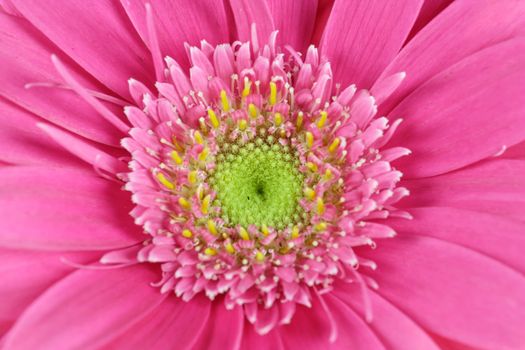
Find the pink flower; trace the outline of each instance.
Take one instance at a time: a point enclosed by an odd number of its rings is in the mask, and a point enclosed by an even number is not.
[[[525,260],[522,252],[525,247],[525,102],[525,2],[508,0],[478,1],[254,1],[243,0],[179,2],[163,1],[62,1],[0,0],[0,253],[0,347],[7,349],[519,349],[525,348]]]

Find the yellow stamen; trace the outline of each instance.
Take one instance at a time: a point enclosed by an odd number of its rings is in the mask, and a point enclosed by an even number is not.
[[[244,240],[250,240],[250,237],[248,232],[244,227],[240,227],[239,229],[239,233],[240,237]]]
[[[178,200],[178,202],[184,209],[189,210],[191,208],[191,204],[190,203],[186,198],[182,197],[181,196]]]
[[[171,190],[172,190],[176,187],[175,186],[172,182],[167,179],[163,173],[159,172],[156,175],[157,178],[162,185]]]
[[[208,212],[211,199],[211,197],[210,195],[206,195],[202,201],[201,206],[201,210],[203,214],[207,214]]]
[[[251,102],[248,106],[248,110],[250,117],[254,119],[256,118],[258,114],[257,107],[252,103]]]
[[[199,153],[198,158],[201,161],[205,161],[209,153],[209,149],[210,148],[206,147]]]
[[[227,94],[225,90],[221,90],[220,95],[221,100],[222,108],[225,112],[228,112],[230,109],[230,105]]]
[[[314,226],[315,230],[319,232],[322,231],[326,230],[327,226],[328,225],[324,222],[321,222],[319,223]]]
[[[315,172],[317,172],[318,168],[318,167],[315,163],[311,162],[307,162],[306,165],[310,171]]]
[[[298,238],[299,236],[299,228],[296,224],[295,226],[293,226],[291,234],[291,238],[294,239]]]
[[[197,181],[197,175],[198,175],[197,171],[193,170],[195,171],[190,171],[188,174],[188,180],[191,184],[195,184]]]
[[[270,106],[272,106],[276,104],[277,100],[277,87],[275,83],[276,82],[270,82],[270,93],[269,102]]]
[[[337,136],[333,141],[328,148],[329,152],[333,153],[334,152],[337,150],[340,144],[340,140]]]
[[[303,112],[299,112],[297,116],[296,125],[297,128],[300,129],[303,123],[304,118],[304,114]]]
[[[276,126],[278,127],[282,124],[283,120],[281,113],[277,112],[276,112],[274,116],[274,121]]]
[[[225,245],[225,247],[226,251],[230,254],[234,254],[235,253],[235,249],[233,245],[229,242],[228,241]]]
[[[171,157],[174,161],[176,164],[181,165],[183,163],[183,159],[182,159],[177,151],[173,150],[171,153]]]
[[[193,135],[194,139],[197,144],[203,144],[204,142],[204,140],[201,133],[199,131],[195,131]]]
[[[328,180],[332,179],[333,175],[331,170],[330,169],[326,169],[324,176],[324,179],[328,181]]]
[[[214,221],[210,219],[207,222],[207,226],[208,230],[212,235],[217,236],[218,234],[218,232]]]
[[[239,129],[242,131],[246,130],[248,124],[246,120],[244,119],[240,119],[238,123],[239,125]]]
[[[306,196],[310,201],[314,199],[316,195],[316,192],[312,189],[308,187],[304,190],[305,197]]]
[[[268,227],[267,226],[263,224],[261,228],[261,230],[264,236],[268,236],[270,232],[269,231]]]
[[[310,132],[306,132],[306,138],[307,146],[310,148],[312,148],[314,140],[314,137],[312,133]]]
[[[262,252],[258,251],[256,251],[255,257],[258,262],[263,262],[265,258],[264,254]]]
[[[322,128],[325,124],[327,120],[327,112],[325,111],[321,111],[320,114],[320,118],[317,123],[318,128]]]
[[[243,98],[247,97],[250,93],[251,87],[251,81],[246,77],[244,80],[244,87],[242,92],[242,96]]]
[[[214,256],[218,253],[217,252],[215,249],[207,247],[204,251],[205,254],[209,256]]]
[[[208,115],[211,123],[214,128],[218,128],[220,124],[219,119],[218,119],[216,114],[214,110],[212,109],[208,109]]]
[[[318,197],[317,200],[317,213],[320,215],[324,214],[325,210],[325,207],[323,199],[320,197]]]
[[[191,238],[193,237],[193,233],[189,230],[188,229],[184,229],[182,232],[182,236],[184,236],[186,238]]]

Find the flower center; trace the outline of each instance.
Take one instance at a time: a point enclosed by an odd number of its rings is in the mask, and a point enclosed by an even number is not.
[[[221,216],[226,224],[248,226],[253,224],[260,228],[264,225],[281,229],[299,222],[302,218],[302,209],[298,202],[302,195],[303,177],[298,169],[299,163],[297,155],[292,152],[289,147],[280,145],[273,136],[258,138],[244,145],[231,144],[226,142],[221,145],[221,150],[217,157],[217,165],[209,180],[216,193],[215,205],[221,208]]]

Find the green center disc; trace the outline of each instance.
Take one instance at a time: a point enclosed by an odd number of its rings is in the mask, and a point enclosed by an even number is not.
[[[217,156],[217,164],[211,182],[217,196],[215,204],[221,208],[221,217],[229,224],[235,225],[239,224],[245,227],[251,224],[260,227],[264,225],[281,229],[294,224],[301,220],[302,209],[298,202],[302,195],[303,175],[298,171],[299,160],[287,147],[276,143],[272,144],[261,139],[240,147],[236,145],[223,145],[223,151]]]

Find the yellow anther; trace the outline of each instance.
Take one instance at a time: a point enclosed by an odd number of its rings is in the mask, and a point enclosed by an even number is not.
[[[265,256],[262,252],[258,251],[256,251],[255,257],[258,262],[263,262],[265,258]]]
[[[197,171],[193,170],[195,171],[190,171],[188,174],[188,180],[191,184],[195,184],[197,181],[197,175],[198,175]]]
[[[320,197],[318,197],[317,200],[316,204],[317,206],[317,213],[320,215],[324,214],[325,210],[325,207],[323,199]]]
[[[250,94],[251,86],[251,81],[246,77],[244,80],[244,87],[242,93],[242,97],[246,97]]]
[[[247,128],[248,123],[245,119],[241,119],[238,121],[239,129],[243,131]]]
[[[163,173],[159,172],[156,175],[157,178],[162,185],[171,190],[172,190],[176,187],[175,186],[172,182],[167,179]]]
[[[202,200],[204,196],[204,188],[202,184],[199,184],[199,185],[196,190],[196,193],[199,200]]]
[[[329,152],[335,152],[338,148],[340,144],[340,140],[337,136],[332,142],[328,148]]]
[[[318,168],[318,167],[315,163],[311,162],[307,162],[306,165],[310,171],[315,172],[317,172]]]
[[[276,126],[278,127],[282,124],[283,120],[281,113],[277,112],[276,112],[274,116],[274,121]]]
[[[248,232],[244,227],[240,227],[239,229],[239,233],[240,237],[244,240],[250,240],[250,237]]]
[[[251,102],[248,106],[248,112],[251,118],[255,119],[256,118],[258,114],[257,107],[252,103]]]
[[[329,180],[332,179],[333,175],[332,171],[330,169],[326,169],[326,170],[323,177],[324,177],[325,180]]]
[[[212,109],[208,109],[208,115],[211,123],[213,127],[214,128],[218,128],[220,124],[219,120],[214,110]]]
[[[307,199],[312,200],[316,197],[316,192],[311,188],[307,187],[304,191],[304,193],[307,198]]]
[[[327,112],[325,111],[321,111],[320,113],[320,117],[317,123],[318,128],[322,128],[325,124],[327,120]]]
[[[275,82],[270,82],[270,93],[269,102],[270,106],[272,106],[276,104],[277,100],[277,86]]]
[[[214,256],[218,253],[217,252],[215,249],[207,247],[204,251],[205,254],[209,256]]]
[[[295,226],[293,226],[291,233],[291,238],[294,239],[298,238],[299,236],[299,228],[296,224]]]
[[[268,227],[267,226],[263,224],[261,228],[261,230],[264,236],[268,236],[270,232],[269,231]]]
[[[214,221],[210,219],[207,222],[207,228],[210,233],[215,236],[219,235]]]
[[[226,112],[228,112],[230,109],[230,105],[227,94],[225,90],[221,90],[220,95],[221,102],[222,106],[222,109]]]
[[[209,155],[209,151],[210,151],[208,147],[206,147],[199,153],[198,158],[201,161],[205,161],[208,155]]]
[[[195,131],[193,135],[194,139],[197,144],[203,144],[204,142],[204,140],[201,133],[199,131]]]
[[[182,232],[182,236],[186,238],[191,238],[193,237],[193,233],[189,230],[188,229],[184,229]]]
[[[324,222],[319,222],[321,223],[316,224],[314,227],[316,231],[320,232],[326,230],[327,226],[328,225]]]
[[[226,251],[230,254],[234,254],[235,253],[235,249],[233,245],[229,242],[228,241],[225,245],[225,247]]]
[[[206,195],[202,201],[201,206],[201,210],[203,214],[207,214],[208,212],[211,199],[211,197],[210,195]]]
[[[171,153],[171,157],[175,163],[179,165],[183,163],[183,159],[182,159],[177,151],[173,150]]]
[[[314,140],[314,137],[312,133],[310,132],[306,132],[306,142],[308,147],[311,148],[312,148]]]
[[[190,203],[186,198],[182,197],[181,196],[178,200],[178,202],[184,209],[189,210],[191,208],[191,204]]]
[[[297,116],[296,125],[296,126],[298,129],[301,128],[302,124],[303,124],[304,116],[303,112],[300,111]]]

